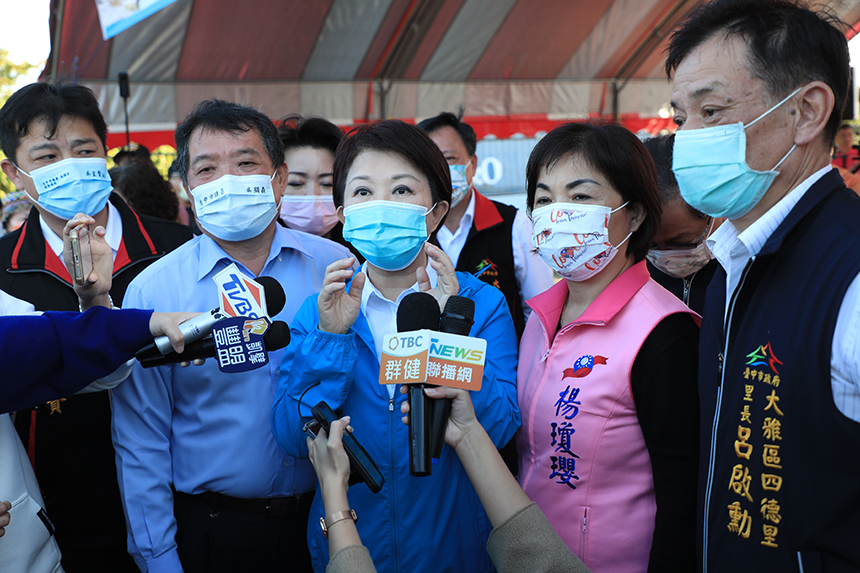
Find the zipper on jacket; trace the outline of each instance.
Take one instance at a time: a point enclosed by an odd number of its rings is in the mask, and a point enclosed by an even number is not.
[[[728,351],[730,332],[735,305],[749,271],[756,257],[753,256],[744,269],[738,284],[730,300],[729,310],[724,323],[724,339],[723,352],[718,354],[718,382],[716,404],[712,428],[709,454],[708,473],[706,485],[703,526],[703,573],[708,573],[708,544],[709,514],[715,462],[716,440],[724,383],[724,357]]]
[[[394,409],[394,398],[390,396],[389,403],[389,414],[390,458],[390,465],[392,472],[390,483],[391,491],[391,519],[392,527],[391,531],[393,532],[391,541],[392,547],[394,571],[398,571],[397,531],[396,508],[397,499],[396,482],[396,470],[394,428],[396,422],[393,415]]]
[[[542,357],[539,361],[539,364],[542,364],[547,360],[550,353],[550,349],[548,348]]]
[[[683,277],[683,290],[682,301],[685,305],[689,306],[689,301],[692,285],[693,280],[695,277],[696,273],[694,273],[688,277]]]

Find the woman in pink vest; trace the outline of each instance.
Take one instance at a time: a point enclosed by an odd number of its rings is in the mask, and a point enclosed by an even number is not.
[[[699,317],[649,277],[644,259],[661,219],[655,167],[646,148],[631,132],[617,125],[570,123],[554,129],[535,146],[527,165],[528,207],[534,224],[533,245],[546,263],[565,280],[527,302],[533,310],[521,341],[518,370],[518,401],[524,422],[517,437],[520,485],[544,512],[567,545],[596,573],[694,571],[698,442],[697,350]]]

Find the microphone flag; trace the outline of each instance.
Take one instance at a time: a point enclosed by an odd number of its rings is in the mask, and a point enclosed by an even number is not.
[[[227,373],[245,372],[265,366],[269,361],[263,337],[269,326],[269,322],[266,317],[251,319],[240,316],[225,319],[218,322],[213,326],[211,332],[215,345],[215,355],[220,371]]]
[[[231,264],[217,274],[213,278],[218,288],[218,297],[221,311],[229,316],[238,317],[260,318],[269,316],[266,305],[265,288],[257,282],[240,271],[235,263]]]
[[[383,339],[379,378],[379,384],[405,384],[424,383],[476,391],[481,389],[483,370],[485,364],[487,341],[482,339],[429,330],[419,330],[388,334]]]

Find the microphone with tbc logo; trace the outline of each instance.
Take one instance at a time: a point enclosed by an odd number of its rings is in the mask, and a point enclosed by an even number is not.
[[[408,389],[408,396],[410,408],[409,439],[409,466],[410,476],[426,476],[431,474],[430,443],[430,431],[429,420],[432,414],[429,409],[431,403],[424,393],[424,384],[411,384]],[[408,294],[400,303],[397,312],[397,329],[399,333],[423,330],[439,331],[439,304],[433,296],[422,292]]]

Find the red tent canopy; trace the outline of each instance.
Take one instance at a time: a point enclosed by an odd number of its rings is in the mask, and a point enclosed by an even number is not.
[[[119,72],[128,72],[132,84],[128,107],[133,139],[151,148],[172,142],[172,130],[198,100],[217,97],[255,106],[274,119],[293,113],[322,116],[345,126],[386,116],[415,121],[441,112],[462,110],[481,138],[491,134],[503,138],[519,132],[528,137],[571,119],[612,114],[633,129],[655,131],[668,125],[669,86],[662,69],[666,42],[673,27],[702,0],[267,0],[180,0],[109,40],[102,41],[95,0],[52,0],[52,51],[44,75],[72,77],[96,90],[111,129],[111,146],[124,143],[124,113],[116,79]],[[830,1],[838,16],[852,24],[860,21],[860,0]]]

